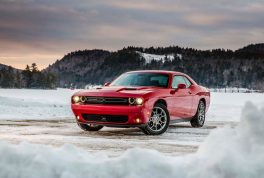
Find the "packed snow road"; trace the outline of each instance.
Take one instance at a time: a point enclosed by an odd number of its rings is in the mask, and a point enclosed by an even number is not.
[[[168,155],[180,155],[197,151],[198,147],[205,139],[212,129],[226,125],[236,126],[236,122],[224,122],[208,121],[203,128],[192,128],[189,123],[183,123],[170,126],[165,134],[158,136],[146,136],[138,128],[128,128],[124,129],[120,128],[104,128],[98,132],[85,132],[80,129],[73,120],[64,119],[62,120],[23,120],[17,121],[11,120],[7,121],[3,120],[0,121],[0,138],[11,143],[20,143],[25,141],[32,143],[45,144],[55,146],[61,146],[65,144],[72,144],[90,152],[103,152],[109,156],[117,156],[128,150],[126,149],[137,147],[157,150]]]

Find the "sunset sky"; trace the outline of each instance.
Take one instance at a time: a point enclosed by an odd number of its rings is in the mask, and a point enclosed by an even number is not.
[[[81,49],[92,49],[96,48],[110,50],[115,50],[120,49],[126,46],[141,46],[145,47],[154,46],[162,46],[177,45],[185,47],[192,47],[201,49],[224,48],[236,49],[251,43],[257,43],[264,42],[264,0],[258,0],[176,0],[85,0],[0,0],[0,63],[13,66],[19,68],[24,68],[26,64],[37,63],[40,69],[46,67],[69,52]]]

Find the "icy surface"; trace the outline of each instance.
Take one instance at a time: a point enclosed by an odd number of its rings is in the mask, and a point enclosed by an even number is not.
[[[191,178],[202,178],[207,177],[214,178],[218,177],[223,178],[235,177],[244,178],[257,178],[264,174],[264,138],[263,140],[264,131],[263,127],[264,123],[264,108],[259,109],[251,103],[247,103],[242,112],[241,123],[235,128],[226,127],[213,130],[199,149],[197,153],[179,157],[166,156],[158,151],[147,149],[138,148],[130,149],[120,156],[112,158],[102,153],[98,154],[94,153],[90,153],[82,149],[69,145],[57,148],[49,146],[40,145],[25,143],[15,145],[4,142],[0,142],[0,177],[50,177],[48,178],[59,177],[67,178],[76,177],[104,177],[109,178],[113,177],[118,178],[149,177],[156,178],[170,177]]]
[[[51,90],[40,90],[18,89],[0,89],[0,120],[15,120],[34,119],[39,120],[48,119],[71,119],[74,117],[71,111],[70,106],[70,98],[73,93],[78,90],[63,89]],[[246,101],[250,101],[256,105],[261,105],[264,101],[264,94],[256,93],[217,93],[211,92],[211,104],[207,116],[207,120],[212,121],[239,121],[240,116],[240,112],[243,106]]]

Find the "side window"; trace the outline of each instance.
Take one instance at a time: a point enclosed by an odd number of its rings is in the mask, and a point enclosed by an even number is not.
[[[178,84],[182,84],[180,83],[185,84],[186,84],[185,79],[184,80],[183,76],[174,76],[172,83],[172,88],[176,89],[177,87],[178,89]]]
[[[188,78],[184,77],[186,85],[186,88],[189,88],[192,84],[189,80]]]
[[[168,83],[168,75],[160,75],[160,74],[156,76],[155,75],[151,76],[149,85],[152,86],[154,86],[167,87]]]

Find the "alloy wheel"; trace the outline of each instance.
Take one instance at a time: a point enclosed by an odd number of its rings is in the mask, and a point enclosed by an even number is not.
[[[149,129],[153,131],[154,132],[158,132],[162,130],[163,130],[166,125],[168,121],[167,115],[165,110],[160,107],[155,106],[152,111],[151,116],[148,122],[148,125]]]

